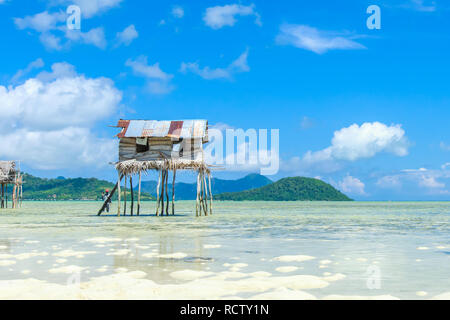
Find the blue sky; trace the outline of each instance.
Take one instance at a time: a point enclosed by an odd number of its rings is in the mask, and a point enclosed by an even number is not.
[[[0,159],[21,159],[23,170],[42,176],[94,177],[114,179],[115,172],[108,162],[116,160],[115,129],[107,127],[121,118],[160,119],[208,119],[211,124],[247,129],[254,128],[280,129],[280,172],[271,179],[297,175],[319,177],[359,200],[449,200],[450,194],[450,131],[448,127],[450,99],[448,87],[450,36],[450,5],[445,1],[400,0],[396,1],[205,1],[157,1],[147,2],[132,0],[62,0],[36,1],[0,0],[0,25],[1,31],[0,110],[3,115],[0,121]],[[72,4],[80,5],[82,15],[81,30],[67,31],[65,9]],[[381,30],[369,30],[366,25],[368,5],[378,5],[381,9]],[[244,168],[215,174],[223,178],[237,178],[250,172]]]

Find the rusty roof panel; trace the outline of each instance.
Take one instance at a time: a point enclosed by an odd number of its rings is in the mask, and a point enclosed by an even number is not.
[[[117,127],[122,128],[122,132],[117,135],[119,138],[128,137],[136,138],[141,137],[152,137],[175,138],[186,138],[203,139],[207,138],[207,120],[189,120],[167,121],[145,120],[119,120]]]

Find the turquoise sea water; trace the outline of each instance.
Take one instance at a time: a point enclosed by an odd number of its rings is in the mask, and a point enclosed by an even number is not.
[[[177,205],[177,216],[156,217],[152,214],[137,216],[117,217],[114,203],[110,215],[96,217],[100,202],[25,202],[22,209],[0,211],[0,280],[37,279],[51,283],[64,284],[70,274],[64,271],[64,266],[77,266],[81,268],[81,282],[89,281],[93,278],[126,271],[143,271],[146,278],[162,285],[185,283],[189,280],[173,277],[173,272],[183,270],[203,271],[217,274],[228,270],[249,274],[262,271],[269,273],[274,277],[300,275],[323,277],[339,274],[341,278],[324,287],[304,290],[318,298],[334,295],[355,296],[372,296],[389,295],[403,299],[423,299],[450,292],[450,203],[444,202],[215,202],[213,216],[195,218],[195,201],[179,201]],[[278,256],[301,256],[314,257],[307,261],[286,261]],[[142,210],[147,213],[154,213],[155,202],[145,202]],[[250,290],[233,296],[248,298],[259,292]]]

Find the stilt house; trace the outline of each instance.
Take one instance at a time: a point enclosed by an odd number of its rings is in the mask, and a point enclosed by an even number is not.
[[[210,167],[205,162],[203,145],[208,142],[208,122],[203,120],[160,121],[152,120],[120,120],[116,126],[122,130],[117,136],[120,140],[119,145],[119,161],[115,166],[118,172],[118,182],[110,195],[109,200],[117,188],[119,197],[118,214],[121,215],[121,181],[125,178],[125,191],[128,178],[131,195],[131,214],[133,214],[133,206],[134,200],[132,178],[135,174],[139,176],[137,215],[140,211],[141,173],[153,170],[158,172],[156,215],[169,215],[169,203],[168,184],[169,172],[172,172],[172,204],[171,213],[174,214],[175,188],[176,170],[189,170],[198,172],[197,183],[196,216],[212,214],[211,172]],[[124,200],[124,214],[126,214],[126,205],[127,197],[125,193]],[[103,212],[106,202],[99,213]]]
[[[0,192],[1,196],[0,203],[0,208],[8,208],[8,186],[11,185],[12,187],[12,194],[11,196],[12,208],[16,208],[21,205],[23,192],[22,189],[23,179],[19,168],[18,170],[16,161],[0,161],[0,182],[1,188]]]

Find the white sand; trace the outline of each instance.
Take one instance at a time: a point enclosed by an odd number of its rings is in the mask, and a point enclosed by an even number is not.
[[[120,249],[116,250],[113,250],[113,251],[106,254],[106,255],[111,256],[111,255],[116,256],[120,256],[127,255],[132,252],[130,251],[132,250],[126,249]]]
[[[171,259],[183,259],[188,256],[187,255],[186,253],[178,252],[170,254],[162,254],[156,256],[160,258]]]
[[[71,249],[66,249],[68,250],[64,250],[54,253],[53,252],[53,256],[65,258],[69,257],[84,258],[85,255],[95,254],[97,252],[93,251],[75,251]]]
[[[318,299],[314,296],[310,294],[303,291],[297,290],[291,290],[284,288],[279,288],[277,290],[260,294],[250,297],[251,300],[316,300]]]
[[[221,245],[204,245],[203,247],[206,249],[208,249],[221,248]]]
[[[49,273],[57,274],[60,273],[67,274],[71,274],[75,273],[80,272],[86,269],[86,268],[78,266],[72,265],[68,266],[66,266],[57,268],[53,268],[49,270]]]
[[[184,270],[180,271],[176,271],[171,273],[170,276],[175,279],[180,280],[193,280],[210,276],[214,274],[213,272],[198,271],[192,270]]]
[[[260,273],[256,276],[251,274],[243,274],[241,278],[232,278],[233,274],[229,272],[213,273],[190,270],[171,273],[172,277],[189,281],[181,284],[158,284],[151,280],[145,279],[145,272],[139,271],[129,272],[122,270],[123,272],[90,279],[86,282],[82,282],[79,286],[74,285],[70,286],[54,284],[34,279],[7,281],[0,281],[0,286],[7,289],[0,290],[0,299],[132,299],[184,299],[188,297],[192,299],[219,299],[232,296],[237,297],[241,294],[252,294],[253,299],[314,299],[315,297],[302,290],[323,288],[329,285],[328,281],[318,277],[309,275],[298,275],[282,277],[272,277],[265,273]],[[83,271],[84,268],[77,266],[69,266],[51,270],[52,273],[71,273]]]
[[[337,273],[333,275],[328,275],[323,277],[322,279],[329,282],[334,282],[346,278],[345,274]]]
[[[287,262],[302,262],[311,260],[315,259],[315,257],[304,255],[287,255],[283,256],[280,256],[273,259],[274,261]]]
[[[48,256],[48,253],[46,252],[32,252],[28,253],[23,253],[15,255],[15,258],[18,260],[22,260],[29,259],[35,257],[41,257]]]
[[[279,267],[275,269],[277,272],[284,273],[288,273],[293,272],[299,269],[297,268],[299,267],[293,266],[285,266],[283,267]]]
[[[101,244],[103,244],[111,242],[119,242],[123,240],[119,238],[97,237],[94,237],[96,238],[92,238],[84,240],[86,242]]]
[[[0,266],[8,266],[16,264],[16,261],[12,260],[0,260]]]
[[[432,300],[450,300],[450,292],[445,292],[447,293],[444,293],[437,295],[432,298]]]
[[[250,272],[249,276],[256,277],[268,277],[272,276],[272,274],[264,271],[259,271],[251,273]]]

